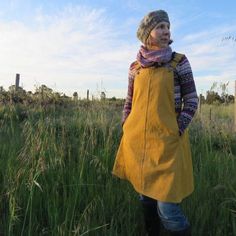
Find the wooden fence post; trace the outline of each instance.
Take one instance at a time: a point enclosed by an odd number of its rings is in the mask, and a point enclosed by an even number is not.
[[[199,99],[198,109],[198,113],[201,114],[201,106],[202,101],[201,97],[202,99],[202,94],[200,94]]]
[[[15,90],[18,90],[19,86],[20,76],[21,75],[17,73],[16,75],[15,86]]]
[[[234,130],[236,133],[236,79],[235,81],[235,86],[234,99]]]
[[[89,90],[87,90],[87,100],[89,100]]]

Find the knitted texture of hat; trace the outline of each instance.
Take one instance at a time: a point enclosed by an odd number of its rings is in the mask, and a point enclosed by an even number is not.
[[[154,11],[147,14],[141,21],[137,31],[137,36],[140,41],[145,44],[148,37],[153,28],[159,23],[163,21],[166,22],[170,23],[169,20],[168,13],[163,10],[156,10],[158,11]]]

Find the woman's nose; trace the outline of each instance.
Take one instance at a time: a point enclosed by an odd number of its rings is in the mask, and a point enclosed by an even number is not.
[[[165,28],[164,30],[164,34],[170,34],[170,32],[169,28]]]

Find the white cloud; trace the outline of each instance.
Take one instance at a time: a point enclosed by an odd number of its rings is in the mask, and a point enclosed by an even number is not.
[[[21,82],[26,90],[33,90],[35,85],[45,84],[50,87],[59,91],[71,94],[77,90],[82,96],[86,96],[86,90],[90,89],[95,95],[100,88],[101,81],[109,97],[116,96],[125,97],[127,89],[127,74],[129,65],[135,58],[139,44],[135,43],[135,31],[129,29],[138,25],[139,20],[131,16],[118,25],[109,18],[105,9],[94,9],[82,6],[76,7],[67,7],[63,11],[54,13],[53,15],[45,15],[39,7],[37,13],[30,25],[22,22],[4,21],[0,21],[0,84],[7,88],[14,82],[15,73],[21,73]],[[196,83],[198,88],[208,90],[213,82],[222,82],[231,81],[231,86],[236,76],[235,70],[236,66],[236,54],[235,56],[236,43],[232,41],[222,40],[225,36],[231,35],[236,32],[236,28],[233,23],[231,26],[218,26],[212,29],[185,35],[180,41],[177,36],[176,45],[172,48],[177,51],[185,53],[190,60],[195,76]],[[175,28],[181,27],[181,22],[174,21]],[[133,1],[129,1],[130,7],[132,7]]]
[[[42,14],[40,8],[36,17],[31,20],[36,22],[36,27],[32,28],[27,25],[20,22],[0,22],[0,61],[1,65],[0,70],[0,84],[7,88],[10,84],[14,82],[14,74],[19,72],[22,76],[22,81],[26,90],[33,89],[34,84],[45,84],[48,86],[55,86],[61,91],[69,92],[70,94],[74,91],[88,88],[95,89],[97,84],[102,80],[106,84],[118,78],[120,80],[117,85],[126,85],[128,65],[134,57],[136,52],[136,46],[125,43],[121,37],[122,31],[119,31],[115,28],[110,20],[106,18],[105,10],[101,9],[93,9],[78,6],[77,8],[68,7],[62,12],[51,16]],[[121,25],[118,30],[122,30]]]
[[[224,40],[225,37],[229,35],[234,35],[236,28],[234,25],[232,26],[223,25],[225,26],[218,26],[209,30],[186,35],[179,44],[179,51],[185,53],[189,59],[194,73],[195,77],[196,84],[200,91],[204,91],[209,90],[213,82],[224,83],[230,81],[229,87],[229,91],[233,92],[234,81],[236,78],[236,74],[235,70],[236,66],[236,57],[235,52],[236,46],[236,42],[228,40]]]

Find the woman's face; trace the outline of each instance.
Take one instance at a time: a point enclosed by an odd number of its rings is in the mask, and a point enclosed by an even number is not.
[[[150,33],[148,40],[148,43],[152,48],[159,49],[165,48],[169,46],[170,36],[170,24],[166,22],[163,21],[163,22],[158,23],[155,27]]]

